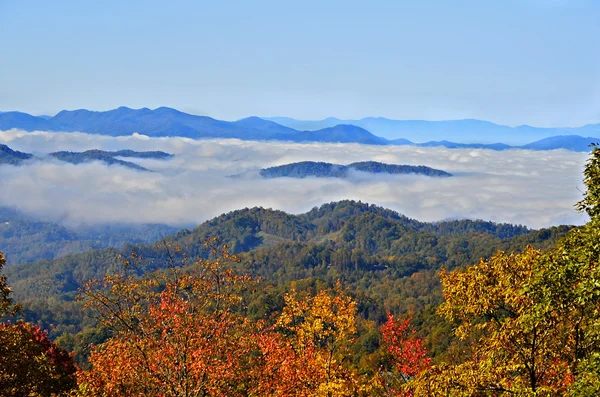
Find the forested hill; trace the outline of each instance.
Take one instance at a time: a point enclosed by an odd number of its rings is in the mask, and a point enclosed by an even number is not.
[[[147,269],[154,269],[167,265],[163,242],[170,242],[181,247],[191,258],[206,255],[201,245],[206,238],[218,237],[236,253],[255,251],[242,257],[253,273],[281,281],[310,277],[338,277],[343,274],[353,278],[366,274],[400,277],[422,270],[467,265],[500,249],[519,249],[530,243],[541,246],[563,234],[569,227],[554,228],[541,231],[531,231],[522,226],[468,220],[434,223],[417,222],[388,209],[353,201],[343,201],[324,205],[301,215],[293,215],[280,211],[260,208],[242,209],[225,214],[206,222],[192,230],[182,230],[163,241],[148,245],[128,245],[120,251],[127,257],[133,249],[144,258]],[[114,267],[117,250],[105,249],[10,267],[6,271],[17,298],[25,300],[33,296],[66,294],[72,297],[83,282],[90,278],[103,275],[107,270]]]
[[[453,174],[440,170],[421,165],[417,166],[388,164],[374,161],[357,162],[346,165],[342,165],[323,162],[304,161],[267,168],[261,170],[260,175],[266,178],[289,177],[299,178],[312,177],[325,177],[346,178],[351,171],[357,171],[374,174],[415,174],[436,177],[449,177]]]
[[[132,162],[119,159],[120,156],[122,158],[167,159],[173,156],[171,154],[160,151],[138,152],[131,150],[107,151],[94,149],[89,151],[79,152],[62,151],[50,153],[47,156],[55,159],[73,164],[77,164],[86,163],[94,161],[100,161],[108,165],[118,165],[142,171],[149,171],[145,168]],[[20,165],[23,161],[31,159],[39,160],[43,160],[45,157],[36,157],[31,154],[15,151],[5,145],[0,144],[0,164]]]
[[[521,250],[531,243],[540,248],[548,247],[570,230],[568,226],[532,231],[522,226],[467,220],[433,223],[418,222],[385,208],[354,201],[342,201],[323,205],[304,214],[296,215],[264,208],[246,208],[221,215],[190,230],[182,230],[156,243],[127,245],[121,249],[100,249],[5,268],[15,299],[23,305],[22,317],[50,330],[50,335],[70,350],[77,350],[79,358],[84,359],[86,344],[102,342],[103,334],[96,323],[75,299],[83,283],[92,278],[102,277],[120,267],[117,253],[128,259],[133,250],[142,261],[137,271],[150,272],[183,261],[182,252],[186,254],[190,264],[198,257],[207,257],[207,252],[203,247],[204,239],[218,237],[240,256],[239,271],[263,278],[260,286],[249,296],[246,314],[253,319],[266,318],[282,310],[284,291],[289,291],[291,282],[297,289],[314,291],[331,285],[341,279],[357,302],[360,317],[381,323],[387,311],[415,314],[414,321],[423,336],[428,335],[427,343],[433,355],[442,354],[452,340],[450,326],[434,315],[435,308],[442,300],[438,271],[443,267],[448,268],[467,266],[500,250]],[[181,246],[181,253],[175,251],[173,246]]]

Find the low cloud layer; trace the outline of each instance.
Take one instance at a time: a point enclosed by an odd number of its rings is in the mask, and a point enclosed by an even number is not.
[[[562,224],[582,224],[586,219],[574,210],[573,204],[580,199],[583,188],[581,175],[587,154],[566,151],[534,151],[516,150],[502,151],[349,144],[307,144],[229,140],[194,140],[183,138],[150,138],[138,135],[117,138],[78,133],[27,132],[12,130],[0,132],[0,141],[17,150],[40,154],[61,150],[81,151],[91,149],[118,150],[161,150],[177,155],[171,160],[133,160],[139,164],[156,172],[140,172],[119,166],[107,166],[101,163],[74,165],[57,162],[33,162],[20,167],[0,166],[0,206],[10,206],[49,220],[59,220],[67,224],[119,222],[150,222],[177,225],[193,225],[228,211],[246,207],[261,206],[299,213],[326,202],[350,199],[381,205],[422,221],[434,221],[452,218],[474,218],[527,225],[536,228]],[[368,177],[356,173],[348,179],[261,179],[255,171],[261,168],[305,160],[324,161],[342,164],[371,160],[398,164],[425,165],[454,173],[454,178],[432,178],[412,175]],[[236,174],[245,174],[240,178],[229,178]]]

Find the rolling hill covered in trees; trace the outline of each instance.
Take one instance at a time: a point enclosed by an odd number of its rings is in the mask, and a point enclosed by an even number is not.
[[[127,244],[121,249],[100,249],[8,267],[6,272],[16,298],[24,304],[26,317],[45,326],[53,324],[51,335],[57,337],[89,330],[94,322],[82,314],[74,297],[88,279],[102,276],[118,267],[117,254],[127,258],[135,250],[142,272],[157,271],[174,262],[183,262],[183,252],[189,260],[209,257],[203,244],[206,239],[217,238],[241,258],[236,269],[262,278],[266,287],[256,293],[248,307],[248,314],[255,318],[267,316],[281,309],[283,291],[293,282],[310,289],[333,284],[340,279],[349,286],[358,301],[360,314],[371,321],[383,321],[386,311],[428,313],[442,300],[440,286],[436,273],[441,267],[454,268],[468,265],[501,249],[520,250],[531,244],[542,247],[548,246],[571,229],[566,226],[534,231],[521,226],[480,221],[462,220],[434,223],[423,223],[381,207],[353,201],[342,201],[321,206],[301,215],[293,215],[280,211],[261,208],[244,209],[221,215],[190,230],[185,229],[153,244]],[[428,343],[437,346],[434,351],[441,354],[450,342],[433,340]],[[430,313],[421,322],[431,321]],[[181,251],[173,251],[174,246],[181,247]]]

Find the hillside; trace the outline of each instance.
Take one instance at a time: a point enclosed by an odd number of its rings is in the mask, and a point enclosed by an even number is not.
[[[371,174],[415,174],[436,177],[449,177],[453,175],[444,171],[424,166],[418,166],[387,164],[373,161],[351,163],[347,165],[343,165],[321,162],[304,161],[263,169],[260,171],[260,175],[266,178],[291,177],[297,178],[316,177],[323,177],[346,178],[353,171],[358,171]]]
[[[102,276],[118,265],[117,252],[128,258],[133,249],[142,260],[140,270],[147,272],[184,260],[172,250],[168,257],[165,242],[180,246],[188,258],[206,257],[207,252],[202,245],[206,238],[218,237],[242,257],[238,270],[262,277],[266,284],[256,294],[256,304],[248,308],[250,316],[261,317],[280,309],[283,290],[290,282],[297,281],[308,287],[317,283],[331,284],[340,277],[356,295],[360,312],[365,318],[381,321],[387,310],[421,312],[441,301],[439,281],[435,274],[442,267],[452,268],[469,265],[499,249],[519,250],[532,243],[543,249],[568,231],[569,226],[533,231],[521,226],[467,220],[433,223],[419,222],[387,209],[354,201],[342,201],[321,206],[301,215],[292,215],[281,211],[259,208],[244,209],[221,215],[190,230],[182,230],[158,243],[127,245],[119,250],[113,248],[96,250],[9,267],[6,272],[16,298],[25,304],[27,318],[43,324],[55,324],[51,334],[56,337],[65,332],[79,332],[94,322],[82,314],[74,299],[78,290],[87,279]]]
[[[567,136],[556,136],[547,138],[522,146],[523,149],[536,150],[543,150],[564,149],[573,151],[586,152],[590,150],[590,144],[600,142],[600,139],[596,138],[573,135],[569,135]]]
[[[31,158],[32,156],[31,154],[15,151],[10,148],[6,145],[0,144],[0,164],[4,164],[17,165],[26,160]]]
[[[218,237],[236,253],[248,252],[264,246],[268,235],[286,243],[268,246],[272,249],[281,253],[286,244],[299,244],[303,246],[318,246],[325,249],[357,248],[367,258],[373,261],[377,258],[395,256],[399,263],[405,263],[407,255],[414,255],[424,247],[449,250],[433,262],[438,266],[448,262],[448,258],[457,254],[456,249],[437,244],[441,241],[449,243],[457,238],[464,242],[473,239],[481,243],[477,250],[493,250],[512,241],[520,241],[527,237],[538,236],[552,237],[520,226],[481,221],[466,220],[434,223],[424,223],[406,217],[388,209],[353,201],[343,201],[336,203],[327,204],[300,215],[293,215],[271,209],[255,208],[234,211],[208,221],[191,230],[183,229],[165,240],[180,246],[191,256],[206,255],[201,243],[207,238]],[[115,264],[113,255],[108,262],[98,259],[113,251],[100,250],[67,256],[54,261],[40,261],[33,265],[18,265],[8,269],[8,275],[15,288],[15,295],[21,294],[17,285],[33,285],[52,274],[51,269],[60,269],[60,273],[77,274],[84,279],[99,275]],[[129,246],[124,248],[125,255],[133,248],[144,256],[150,269],[160,267],[164,258],[163,243]],[[62,293],[75,291],[56,282],[52,287],[52,293]],[[398,243],[404,239],[422,243],[399,248]],[[464,260],[457,259],[450,263],[462,264]],[[431,252],[424,250],[421,255],[431,256]],[[416,269],[422,265],[415,263]]]

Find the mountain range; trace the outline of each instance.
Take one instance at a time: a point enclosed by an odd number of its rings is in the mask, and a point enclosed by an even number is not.
[[[317,130],[341,124],[353,125],[358,126],[387,139],[394,140],[399,136],[414,142],[435,141],[442,137],[447,140],[469,143],[494,144],[499,140],[508,144],[517,146],[529,143],[533,141],[560,135],[600,136],[600,124],[590,124],[573,128],[543,128],[524,125],[513,127],[501,125],[486,121],[472,119],[436,121],[416,120],[396,120],[379,117],[369,117],[355,120],[341,119],[332,117],[321,120],[300,120],[284,117],[271,117],[266,119],[291,128],[302,130]]]
[[[497,150],[516,148],[535,150],[563,149],[581,151],[589,151],[588,145],[599,140],[600,124],[592,124],[574,128],[540,128],[528,126],[510,127],[479,120],[424,121],[406,120],[393,120],[382,118],[368,118],[357,120],[344,120],[330,118],[319,121],[304,121],[287,118],[268,118],[250,117],[235,121],[224,121],[205,116],[191,115],[168,107],[133,109],[121,107],[110,111],[64,110],[52,117],[32,115],[20,112],[0,112],[0,131],[14,128],[30,131],[40,130],[47,131],[82,132],[112,136],[122,136],[137,133],[153,137],[178,136],[196,139],[209,138],[233,138],[245,140],[274,140],[300,142],[356,143],[382,145],[410,145],[426,147],[440,146],[451,148],[479,148]]]

